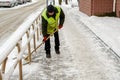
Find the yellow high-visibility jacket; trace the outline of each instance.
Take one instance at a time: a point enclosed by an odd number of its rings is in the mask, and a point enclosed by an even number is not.
[[[46,13],[47,15],[47,9],[43,9],[45,10],[42,12],[42,17],[46,20],[48,24],[47,25],[47,34],[52,34],[57,28],[58,30],[58,23],[60,15],[61,9],[59,6],[55,6],[55,7],[58,11],[55,16],[55,18],[51,17],[47,17]]]

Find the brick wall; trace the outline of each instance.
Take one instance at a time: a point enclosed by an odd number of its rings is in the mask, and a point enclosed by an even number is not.
[[[116,3],[116,13],[117,17],[120,17],[120,0],[117,0]]]
[[[101,15],[105,13],[109,13],[113,11],[113,0],[80,0],[80,7],[79,5],[80,9],[79,7],[80,11],[81,11],[85,13],[90,16],[91,15]]]
[[[91,0],[79,0],[80,4],[79,2],[80,6],[79,4],[79,10],[84,13],[85,13],[90,16],[91,14]]]
[[[94,0],[93,3],[93,10],[92,14],[95,15],[102,15],[106,13],[110,13],[113,12],[113,0]]]

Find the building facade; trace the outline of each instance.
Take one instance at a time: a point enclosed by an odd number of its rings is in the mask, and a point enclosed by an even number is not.
[[[80,3],[79,8],[79,10],[83,12],[84,13],[85,13],[90,16],[93,15],[102,15],[106,13],[110,13],[113,12],[113,4],[114,0],[79,0],[79,5]]]
[[[91,5],[92,1],[93,0],[79,0],[79,10],[84,13],[90,16],[92,15],[92,3]]]
[[[120,17],[120,0],[116,0],[116,16],[119,17]]]

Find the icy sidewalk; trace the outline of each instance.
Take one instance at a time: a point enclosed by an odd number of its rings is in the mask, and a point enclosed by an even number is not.
[[[47,59],[45,54],[44,45],[42,45],[42,47],[37,50],[38,53],[37,54],[33,54],[34,57],[32,58],[32,62],[29,66],[29,64],[23,65],[23,80],[79,80],[78,77],[78,73],[79,73],[77,69],[74,57],[74,55],[69,48],[68,44],[67,46],[64,36],[65,37],[63,33],[64,33],[63,31],[64,29],[59,31],[60,35],[60,44],[61,42],[60,49],[61,53],[60,55],[55,53],[54,46],[54,38],[52,35],[51,40],[51,55],[52,55],[51,59]],[[17,77],[18,79],[18,75],[15,74],[19,74],[17,73],[13,73],[16,75],[12,76],[10,80],[16,80]]]
[[[66,42],[69,46],[71,52],[74,57],[75,60],[74,61],[78,70],[78,80],[119,80],[120,78],[120,71],[119,73],[120,67],[119,69],[120,64],[119,62],[113,54],[112,51],[107,48],[99,39],[99,38],[92,33],[83,22],[80,16],[85,17],[87,16],[80,15],[78,11],[74,8],[64,8],[64,11],[66,11],[66,21],[64,29],[64,35],[66,40],[65,40]]]
[[[31,73],[35,76],[30,75],[32,76],[30,77],[29,75],[29,79],[27,79],[28,77],[24,80],[119,80],[120,78],[120,71],[119,73],[120,68],[119,67],[120,65],[110,50],[106,50],[108,49],[101,43],[99,39],[89,31],[86,27],[86,25],[83,25],[82,21],[78,18],[79,16],[72,13],[72,12],[69,11],[64,13],[66,13],[66,19],[65,24],[63,28],[60,32],[60,37],[61,45],[60,49],[61,53],[60,55],[55,54],[54,49],[54,41],[53,37],[51,40],[52,52],[52,58],[50,59],[46,59],[45,56],[45,51],[42,49],[44,49],[43,47],[40,51],[41,56],[38,59],[39,65],[37,68],[39,69],[36,71]],[[64,10],[67,11],[67,10],[68,9]]]
[[[61,45],[60,48],[61,54],[59,55],[55,54],[54,47],[54,39],[55,38],[51,37],[51,48],[52,58],[50,59],[46,59],[45,55],[44,46],[41,47],[32,62],[31,65],[26,65],[24,66],[23,75],[23,80],[120,80],[120,64],[116,59],[110,50],[107,49],[95,35],[90,32],[82,22],[77,14],[72,14],[76,12],[74,12],[69,9],[71,8],[64,8],[64,9],[66,16],[66,20],[63,28],[59,31],[60,35],[60,41]],[[13,79],[11,80],[15,80],[17,79]]]
[[[52,36],[51,39],[51,53],[52,57],[51,59],[47,59],[45,56],[47,55],[45,55],[44,46],[40,49],[38,54],[36,54],[36,56],[33,60],[32,64],[30,65],[36,65],[37,63],[37,71],[32,71],[28,74],[29,73],[24,74],[24,80],[79,80],[77,79],[76,79],[78,74],[78,71],[75,65],[74,66],[74,62],[73,53],[72,55],[68,48],[68,46],[67,46],[65,41],[63,37],[65,36],[62,34],[60,34],[61,47],[60,48],[61,54],[59,55],[55,53],[54,48],[54,40]]]

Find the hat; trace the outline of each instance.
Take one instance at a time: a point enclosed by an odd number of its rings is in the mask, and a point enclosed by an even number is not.
[[[55,10],[54,6],[53,5],[49,5],[48,7],[47,5],[47,11],[50,12],[54,12]]]

